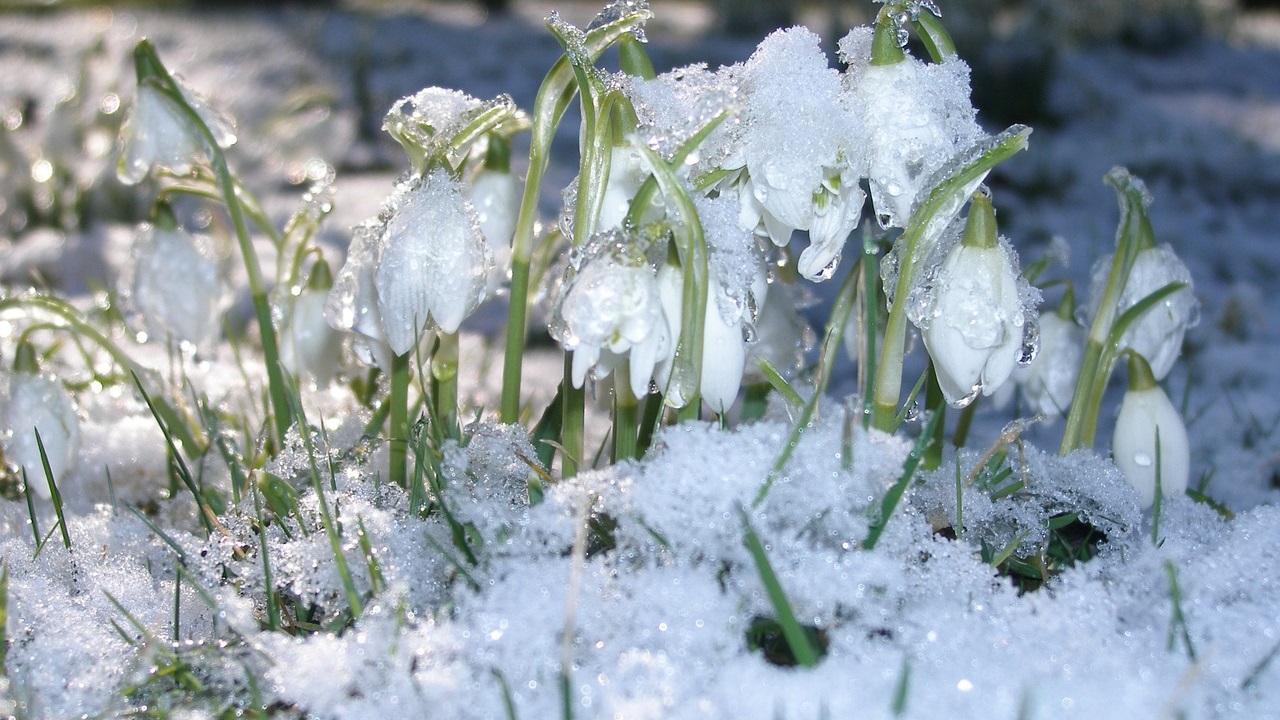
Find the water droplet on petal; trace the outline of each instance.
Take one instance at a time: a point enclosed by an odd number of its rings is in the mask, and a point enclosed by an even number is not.
[[[1143,467],[1150,467],[1153,463],[1153,459],[1151,455],[1145,452],[1136,452],[1133,457],[1133,462],[1137,465]]]

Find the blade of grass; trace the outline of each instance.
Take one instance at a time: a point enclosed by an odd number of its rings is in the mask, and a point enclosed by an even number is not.
[[[814,667],[820,659],[819,649],[813,645],[808,635],[798,621],[767,556],[764,546],[751,524],[745,509],[740,508],[739,513],[743,528],[744,543],[753,560],[764,587],[777,616],[777,621],[790,650],[799,665],[806,667]]]
[[[38,429],[33,428],[42,466],[48,485],[54,510],[56,515],[64,546],[67,550],[71,550],[71,541],[64,514],[62,495],[56,485],[48,458],[47,453]]]
[[[873,517],[868,533],[860,546],[866,550],[873,549],[907,488],[914,478],[916,470],[920,464],[928,447],[935,439],[934,428],[940,417],[935,414],[929,418],[904,463],[902,472],[898,480],[890,488],[882,499],[877,517]]]

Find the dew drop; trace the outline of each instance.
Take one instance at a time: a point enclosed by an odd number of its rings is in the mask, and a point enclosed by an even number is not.
[[[1134,454],[1133,458],[1133,462],[1140,467],[1150,467],[1153,463],[1153,459],[1151,455],[1145,452],[1139,452]]]

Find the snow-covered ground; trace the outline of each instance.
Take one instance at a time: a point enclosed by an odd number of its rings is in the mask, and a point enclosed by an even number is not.
[[[665,430],[652,457],[555,483],[538,506],[529,507],[525,436],[505,426],[480,423],[467,447],[444,452],[454,514],[484,537],[475,565],[459,558],[448,524],[412,515],[405,492],[373,481],[386,449],[360,442],[365,421],[343,390],[307,393],[311,419],[323,418],[341,472],[322,479],[364,612],[346,627],[346,591],[322,524],[300,439],[265,468],[296,486],[300,510],[263,529],[249,503],[205,537],[186,489],[172,486],[164,439],[128,383],[77,393],[81,426],[76,467],[62,484],[70,552],[55,533],[36,557],[25,501],[0,499],[0,550],[8,569],[4,704],[21,717],[215,717],[228,705],[251,717],[382,718],[438,717],[977,718],[1280,717],[1280,325],[1280,51],[1252,41],[1209,38],[1157,54],[1110,46],[1063,52],[1029,150],[1006,164],[992,183],[1005,232],[1028,263],[1047,253],[1066,255],[1046,276],[1074,278],[1083,296],[1090,265],[1114,246],[1117,201],[1101,178],[1117,164],[1144,178],[1156,199],[1150,214],[1158,241],[1170,243],[1191,268],[1203,310],[1165,387],[1188,416],[1193,484],[1235,516],[1183,497],[1164,502],[1154,544],[1151,522],[1107,458],[1089,453],[1055,457],[1062,420],[1032,427],[1009,463],[1032,480],[1029,493],[994,503],[977,485],[966,489],[960,539],[934,531],[956,521],[956,476],[967,476],[1012,411],[981,410],[970,450],[913,486],[873,550],[860,549],[881,496],[898,478],[910,441],[846,430],[843,399],[855,383],[839,379],[764,504],[751,504],[792,428],[786,407],[731,432],[696,423]],[[0,142],[76,155],[92,174],[109,162],[109,136],[60,141],[52,108],[80,83],[80,112],[115,117],[134,92],[129,51],[141,36],[153,37],[164,61],[240,121],[240,142],[230,159],[281,225],[297,205],[309,160],[319,156],[336,168],[334,209],[320,237],[337,268],[354,225],[374,214],[400,170],[398,149],[378,132],[381,111],[398,98],[434,84],[489,98],[506,91],[525,109],[559,50],[534,9],[486,23],[468,5],[440,4],[421,12],[359,15],[302,11],[172,15],[128,9],[0,16],[0,108],[11,109]],[[138,209],[118,187],[102,193],[94,211],[109,221],[69,233],[24,228],[11,207],[0,213],[0,274],[10,294],[40,276],[85,306],[95,288],[114,288],[128,260]],[[1107,536],[1096,556],[1023,595],[981,558],[1012,543],[1026,550],[1042,540],[1044,519],[1073,508]],[[814,668],[779,667],[747,641],[770,642],[756,621],[776,614],[743,535],[756,533],[801,623],[816,629],[825,655]],[[649,36],[659,70],[699,60],[714,65],[745,60],[756,43],[696,34],[710,19],[701,11],[657,5]],[[231,345],[212,343],[186,369],[192,387],[229,418],[253,404]],[[488,359],[464,366],[464,393],[490,409],[500,356],[483,338],[501,328],[500,306],[473,317],[463,353]],[[260,540],[265,534],[275,586],[292,599],[294,633],[266,631]],[[560,378],[559,354],[535,349],[526,376],[544,404]],[[576,124],[566,123],[547,185],[557,189],[572,179]],[[34,169],[4,150],[0,187],[18,187]],[[153,345],[132,348],[139,362],[168,374],[173,360]],[[7,374],[20,321],[0,320],[1,360]],[[196,469],[202,483],[227,487],[227,468],[213,457]],[[230,304],[233,323],[252,316],[242,290]],[[42,533],[57,523],[44,501],[36,510]],[[1108,439],[1119,382],[1098,435]],[[592,12],[575,3],[566,16],[583,23]],[[590,544],[576,532],[595,517]]]

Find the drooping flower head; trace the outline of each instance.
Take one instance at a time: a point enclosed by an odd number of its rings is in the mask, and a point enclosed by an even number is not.
[[[280,337],[281,363],[298,378],[310,378],[319,385],[326,385],[340,369],[342,355],[342,335],[328,324],[324,315],[326,300],[333,283],[328,263],[321,259],[316,264],[306,285],[292,298]]]
[[[1013,378],[1020,388],[1028,410],[1033,413],[1055,416],[1064,414],[1071,403],[1083,356],[1084,330],[1076,323],[1069,311],[1042,312],[1039,318],[1039,350],[1030,365],[1014,368]]]
[[[142,41],[135,52],[138,72],[138,86],[136,99],[121,129],[123,150],[118,170],[119,179],[126,184],[135,184],[143,180],[154,167],[180,175],[187,174],[194,163],[207,159],[210,151],[205,137],[191,116],[191,110],[208,129],[219,148],[231,147],[236,141],[234,122],[211,106],[201,95],[186,85],[179,76],[169,74],[160,64],[148,42]],[[175,94],[181,97],[187,108],[174,99]]]
[[[122,297],[149,336],[177,343],[186,343],[196,348],[219,332],[226,294],[217,266],[204,249],[205,239],[194,237],[179,228],[168,229],[150,224],[139,226],[122,290]]]
[[[41,497],[49,498],[50,494],[39,449],[43,445],[54,482],[60,481],[73,466],[79,441],[79,425],[74,402],[64,385],[54,377],[39,373],[33,347],[23,342],[18,349],[13,372],[0,392],[0,438],[6,460],[24,471],[31,488]]]
[[[1146,359],[1157,380],[1165,378],[1180,355],[1186,330],[1198,322],[1199,302],[1194,295],[1190,271],[1168,244],[1152,245],[1138,251],[1124,286],[1116,313],[1117,317],[1152,293],[1171,283],[1181,283],[1185,286],[1142,313],[1121,337],[1119,348],[1133,351]],[[1096,314],[1113,256],[1109,255],[1096,262],[1093,272],[1089,313]]]
[[[970,100],[969,69],[963,61],[954,57],[940,63],[925,63],[905,53],[901,61],[878,65],[872,62],[872,28],[857,28],[839,42],[839,56],[848,66],[845,77],[846,91],[853,95],[865,113],[869,187],[877,218],[884,227],[905,227],[935,172],[943,168],[954,156],[986,137],[976,121],[976,112]]]
[[[861,116],[850,97],[841,93],[840,75],[830,67],[817,36],[801,27],[778,31],[765,38],[739,72],[744,102],[739,154],[725,161],[726,170],[737,165],[747,170],[739,185],[743,227],[764,233],[778,246],[787,246],[794,230],[804,230],[810,233],[810,246],[803,251],[798,265],[802,274],[813,281],[830,278],[849,232],[858,224],[865,196],[858,185],[866,167]]]
[[[655,267],[648,260],[641,239],[615,230],[599,233],[575,253],[576,257],[555,305],[550,331],[566,350],[573,352],[572,379],[577,387],[582,387],[588,370],[594,367],[597,379],[609,375],[617,364],[624,361],[629,364],[631,389],[637,398],[646,396],[656,363],[668,354],[672,343],[659,297]]]
[[[357,233],[329,299],[327,315],[336,328],[359,332],[374,341],[384,341],[396,356],[408,353],[430,325],[452,334],[484,298],[491,261],[474,209],[464,198],[462,183],[443,170],[434,170],[423,176],[412,176],[400,183],[385,204],[377,219],[363,226]]]
[[[934,280],[936,294],[919,313],[908,313],[919,326],[943,394],[950,404],[959,408],[971,402],[979,392],[989,396],[1006,381],[1023,355],[1024,326],[1027,322],[1024,294],[1013,250],[996,235],[994,210],[986,197],[980,194],[974,198],[962,240],[948,252]]]
[[[1190,469],[1190,455],[1187,431],[1181,416],[1157,381],[1149,365],[1141,356],[1131,353],[1129,365],[1129,387],[1122,401],[1113,436],[1112,455],[1116,464],[1122,471],[1127,482],[1137,490],[1142,508],[1151,507],[1155,500],[1157,475],[1163,496],[1172,497],[1183,494],[1187,487]]]

